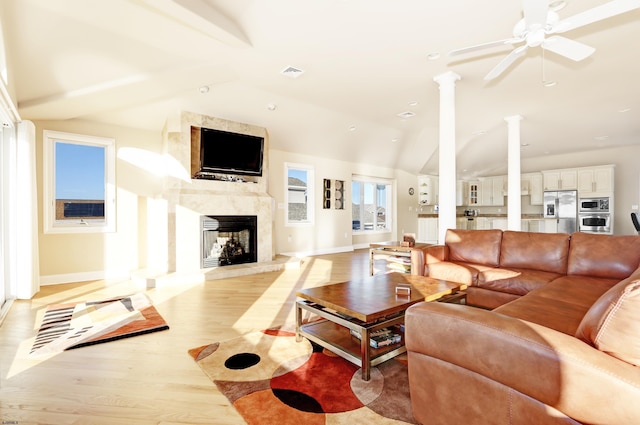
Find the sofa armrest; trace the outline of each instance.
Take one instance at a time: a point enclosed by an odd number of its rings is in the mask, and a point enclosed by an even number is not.
[[[640,369],[597,350],[576,338],[539,325],[493,312],[467,306],[439,303],[420,303],[408,308],[405,319],[406,329],[405,338],[407,350],[411,353],[432,357],[472,371],[553,407],[582,422],[606,424],[640,423],[640,409],[635,407],[640,399]]]
[[[418,247],[411,250],[411,273],[415,275],[428,275],[428,270],[427,268],[430,263],[446,261],[448,258],[448,248],[444,245],[428,245],[424,247]]]

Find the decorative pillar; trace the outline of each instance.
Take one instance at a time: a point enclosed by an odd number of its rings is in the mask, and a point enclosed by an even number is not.
[[[520,153],[521,149],[520,138],[520,122],[523,116],[517,115],[506,117],[504,118],[508,125],[508,184],[507,229],[517,231],[521,230],[521,172]]]
[[[447,228],[456,229],[456,150],[455,127],[455,82],[462,78],[454,72],[448,71],[433,78],[439,84],[440,96],[439,146],[439,201],[438,240],[439,244],[443,244]]]

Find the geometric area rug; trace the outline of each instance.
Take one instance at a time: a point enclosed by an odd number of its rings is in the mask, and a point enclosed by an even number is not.
[[[189,354],[246,421],[250,425],[291,425],[415,424],[410,404],[406,355],[401,355],[372,368],[370,381],[363,381],[359,367],[306,339],[298,343],[294,332],[278,329],[270,329],[252,333],[226,341],[214,343],[189,350]]]
[[[39,357],[58,353],[62,351],[116,340],[143,334],[169,329],[165,321],[155,308],[146,294],[135,294],[133,295],[103,300],[49,305],[46,310],[40,328],[28,357]]]

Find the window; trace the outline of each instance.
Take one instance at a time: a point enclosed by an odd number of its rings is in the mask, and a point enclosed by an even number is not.
[[[285,163],[286,183],[286,225],[312,225],[314,221],[313,211],[314,213],[314,171],[313,167],[306,165]]]
[[[391,215],[392,207],[392,184],[387,181],[363,177],[354,177],[352,183],[352,230],[359,232],[384,232],[391,231],[392,225],[392,219]]]
[[[115,143],[114,139],[44,130],[44,229],[45,233],[70,233],[111,232],[115,231]]]

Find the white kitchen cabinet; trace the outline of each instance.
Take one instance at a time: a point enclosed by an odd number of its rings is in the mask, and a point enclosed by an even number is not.
[[[543,205],[543,177],[541,173],[529,173],[529,187],[530,205]]]
[[[493,229],[507,230],[508,224],[508,220],[505,218],[494,218],[492,219],[491,220],[491,224],[490,228]]]
[[[425,218],[418,218],[418,230],[417,241],[423,243],[427,243],[438,244],[438,217],[427,217]]]
[[[577,169],[563,169],[561,170],[547,170],[542,172],[543,176],[543,180],[544,190],[574,190],[578,188]]]
[[[456,220],[456,228],[459,229],[466,230],[467,228],[468,218],[466,217],[457,217]]]
[[[545,228],[545,221],[542,219],[530,219],[525,221],[529,222],[528,223],[528,231],[531,232],[544,232]]]
[[[505,176],[495,176],[493,177],[488,177],[481,179],[481,201],[480,205],[485,206],[504,206],[504,196]]]
[[[489,218],[485,217],[475,217],[474,222],[475,220],[475,225],[477,230],[486,230],[491,229],[491,222]]]
[[[467,182],[467,201],[466,206],[479,206],[481,199],[481,190],[479,182],[475,181],[470,181],[472,182]]]
[[[605,197],[613,195],[614,175],[614,166],[603,166],[601,167],[583,168],[578,170],[578,190],[580,198],[589,197]]]

